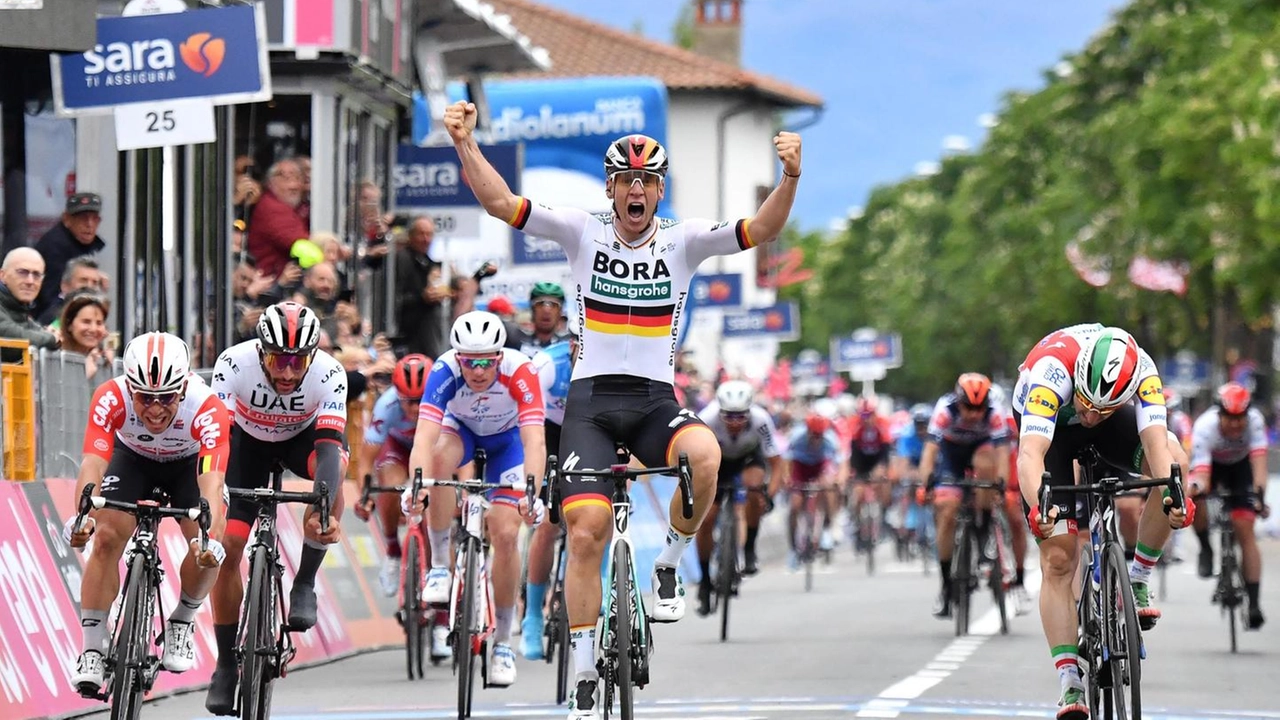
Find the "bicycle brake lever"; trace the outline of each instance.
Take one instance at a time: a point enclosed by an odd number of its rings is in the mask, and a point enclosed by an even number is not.
[[[200,512],[198,521],[198,525],[200,530],[200,552],[203,553],[208,551],[209,531],[211,523],[211,516],[209,502],[204,498],[200,498]]]
[[[1176,463],[1172,463],[1170,470],[1170,476],[1167,485],[1171,504],[1162,506],[1165,515],[1169,514],[1174,509],[1183,509],[1185,506],[1185,499],[1183,490],[1181,484],[1181,467]]]
[[[1049,518],[1049,513],[1051,506],[1051,501],[1052,489],[1049,483],[1049,473],[1046,472],[1042,477],[1042,483],[1039,490],[1039,509],[1040,517],[1047,521]]]
[[[692,519],[694,510],[693,486],[692,481],[692,473],[687,454],[682,452],[678,456],[679,480],[682,499],[682,514],[685,519]]]
[[[320,513],[320,520],[321,534],[327,534],[329,531],[329,523],[330,505],[327,484],[323,482],[315,482],[314,491],[320,494],[320,499],[318,503],[318,510]]]

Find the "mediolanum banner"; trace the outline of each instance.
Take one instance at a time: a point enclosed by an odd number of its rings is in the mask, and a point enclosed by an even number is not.
[[[188,98],[209,98],[217,105],[270,99],[271,92],[261,5],[227,7],[171,14],[102,18],[97,20],[97,42],[91,50],[77,54],[56,54],[51,57],[56,111],[64,116],[110,112],[116,105]]]

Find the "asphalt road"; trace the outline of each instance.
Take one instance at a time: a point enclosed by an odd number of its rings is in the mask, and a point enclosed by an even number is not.
[[[803,591],[803,577],[774,564],[746,583],[735,607],[729,643],[718,642],[718,623],[689,613],[680,624],[657,626],[652,684],[638,694],[638,716],[657,719],[840,718],[864,717],[933,718],[950,715],[972,718],[1054,718],[1058,683],[1035,611],[1014,619],[1010,635],[1000,636],[988,597],[981,598],[973,636],[956,640],[950,624],[930,616],[938,576],[923,576],[918,563],[906,566],[890,561],[890,548],[881,547],[880,573],[871,578],[844,545],[831,566],[820,571],[812,593]],[[1163,621],[1146,636],[1148,657],[1143,666],[1144,716],[1150,719],[1205,718],[1280,718],[1280,696],[1273,685],[1278,654],[1268,644],[1280,622],[1280,595],[1273,584],[1280,575],[1280,541],[1264,539],[1264,607],[1272,623],[1260,632],[1242,634],[1240,654],[1229,654],[1226,621],[1209,602],[1212,582],[1195,577],[1191,561],[1171,566]],[[425,680],[406,681],[402,651],[383,651],[295,672],[275,685],[274,718],[358,720],[454,717],[456,684],[447,667],[429,669]],[[474,718],[564,718],[565,711],[553,705],[554,667],[520,660],[518,684],[508,689],[478,690]],[[202,692],[158,700],[145,708],[144,717],[205,718]],[[1182,554],[1192,561],[1194,536],[1181,537]],[[1028,586],[1035,589],[1039,576],[1033,569]]]

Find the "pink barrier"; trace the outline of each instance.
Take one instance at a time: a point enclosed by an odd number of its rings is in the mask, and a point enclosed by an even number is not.
[[[81,647],[78,606],[80,581],[85,556],[71,550],[61,539],[62,524],[75,513],[74,480],[52,479],[37,483],[0,482],[0,594],[0,681],[0,718],[15,720],[72,715],[106,708],[102,703],[82,699],[71,687],[67,678]],[[402,637],[393,617],[393,600],[376,599],[370,587],[381,559],[381,545],[370,543],[368,530],[349,513],[343,523],[352,530],[331,551],[317,582],[319,615],[316,629],[291,635],[299,653],[291,664],[293,668],[400,641]],[[217,655],[208,602],[197,613],[197,667],[180,675],[160,672],[152,696],[207,684]],[[179,600],[178,568],[187,551],[186,542],[175,522],[164,522],[158,536],[165,576],[159,600],[167,616]],[[279,526],[284,557],[286,593],[292,584],[302,543],[301,510],[280,513]],[[349,621],[342,608],[355,614]],[[334,584],[340,576],[341,595]],[[247,574],[247,559],[241,570]]]

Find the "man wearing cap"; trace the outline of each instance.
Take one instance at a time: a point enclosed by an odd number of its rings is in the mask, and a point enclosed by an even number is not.
[[[57,300],[64,271],[68,262],[74,258],[97,253],[105,247],[105,243],[97,234],[101,219],[102,201],[100,195],[90,192],[82,192],[69,196],[60,222],[43,235],[34,246],[45,261],[45,273],[39,293],[35,301],[32,314],[38,317]]]

